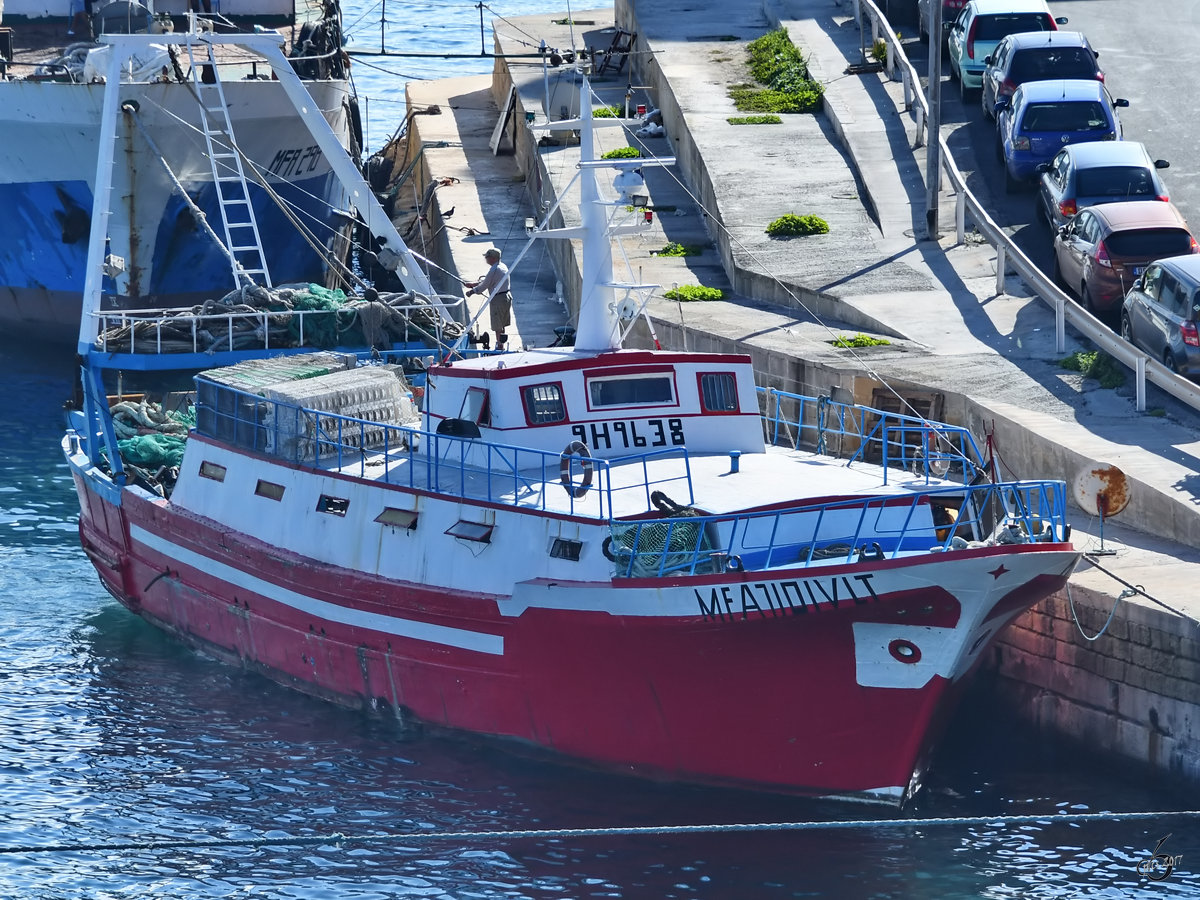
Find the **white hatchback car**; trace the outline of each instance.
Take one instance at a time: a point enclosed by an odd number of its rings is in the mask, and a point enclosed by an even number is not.
[[[1044,0],[969,0],[952,26],[947,39],[951,74],[958,79],[963,97],[981,87],[986,58],[1006,35],[1022,32],[1055,31],[1069,20],[1065,17],[1055,18]]]

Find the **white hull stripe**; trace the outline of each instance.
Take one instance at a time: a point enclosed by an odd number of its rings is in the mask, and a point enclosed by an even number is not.
[[[323,620],[411,639],[496,655],[504,655],[503,640],[501,636],[412,621],[343,607],[306,596],[263,580],[184,548],[153,534],[138,526],[130,526],[131,537],[148,548],[195,569],[218,578],[235,587],[256,593],[273,601]]]

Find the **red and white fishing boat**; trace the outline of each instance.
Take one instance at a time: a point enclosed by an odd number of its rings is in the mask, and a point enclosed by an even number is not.
[[[219,353],[191,394],[195,423],[171,488],[122,457],[110,414],[146,371],[206,364],[104,338],[113,319],[93,296],[83,320],[83,405],[63,443],[81,503],[80,535],[105,587],[128,608],[201,651],[342,704],[504,738],[622,773],[767,790],[902,803],[919,785],[939,723],[990,642],[1018,613],[1064,586],[1080,555],[1070,544],[1062,481],[993,482],[966,430],[926,420],[756,388],[749,356],[621,349],[637,288],[613,283],[609,234],[629,213],[626,197],[604,199],[596,174],[631,165],[591,157],[591,118],[556,124],[581,130],[581,226],[556,236],[584,239],[583,301],[574,345],[474,357],[437,356],[417,380],[370,357],[265,346]],[[367,189],[359,210],[378,236],[389,236]],[[415,277],[413,261],[390,239],[403,277]],[[93,263],[99,269],[104,239],[93,232]],[[125,396],[114,397],[113,372],[123,371]]]

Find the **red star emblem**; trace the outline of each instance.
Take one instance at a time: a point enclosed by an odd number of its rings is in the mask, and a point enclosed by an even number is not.
[[[1002,563],[998,568],[995,569],[988,572],[988,574],[992,575],[994,579],[999,579],[999,577],[1009,571]]]

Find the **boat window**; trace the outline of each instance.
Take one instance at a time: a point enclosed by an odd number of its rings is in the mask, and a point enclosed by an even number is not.
[[[327,495],[321,495],[316,508],[318,512],[326,513],[338,516],[345,516],[348,509],[349,500],[345,498],[340,498]]]
[[[257,483],[255,491],[255,495],[278,501],[282,499],[285,490],[284,486],[269,482],[260,479]]]
[[[564,421],[567,417],[560,384],[531,385],[523,390],[523,395],[527,418],[531,424],[544,424]]]
[[[551,547],[550,556],[554,558],[576,561],[580,559],[582,545],[582,541],[560,538],[555,538]]]
[[[610,378],[593,378],[588,380],[588,389],[590,404],[593,408],[598,407],[674,404],[673,380],[670,374]]]
[[[218,464],[212,463],[207,461],[203,461],[200,466],[199,473],[202,477],[208,478],[220,482],[224,481],[226,474],[226,467]]]
[[[444,533],[465,540],[483,543],[490,543],[494,525],[459,520]]]
[[[416,511],[387,507],[374,519],[378,523],[410,530],[415,529],[419,515]]]
[[[458,418],[472,422],[478,425],[490,426],[490,413],[489,394],[487,390],[482,388],[470,387],[463,400]]]
[[[732,373],[699,373],[701,399],[703,410],[707,412],[738,412],[738,401],[736,391],[736,379]]]

